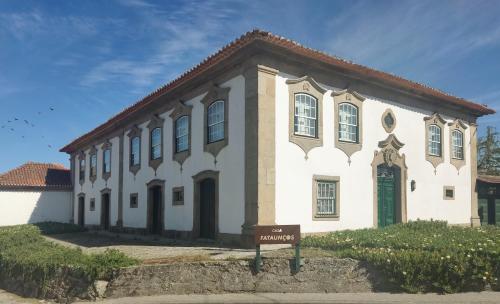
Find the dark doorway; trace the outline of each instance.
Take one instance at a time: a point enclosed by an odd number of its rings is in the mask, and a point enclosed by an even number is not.
[[[149,188],[149,198],[148,219],[148,223],[149,233],[154,234],[162,234],[163,228],[163,214],[162,209],[163,211],[162,205],[163,195],[162,186],[154,186]]]
[[[78,199],[78,225],[83,227],[85,224],[85,200],[84,196],[80,196]]]
[[[215,239],[215,222],[216,210],[215,206],[216,194],[215,180],[211,178],[206,178],[199,183],[200,193],[199,197],[200,201],[200,231],[200,238],[204,238]]]
[[[109,230],[110,226],[110,194],[108,193],[103,193],[101,197],[101,225],[104,230]]]
[[[400,216],[397,216],[401,214],[400,203],[399,184],[400,186],[400,170],[395,166],[390,167],[386,165],[381,165],[377,167],[377,203],[378,227],[385,227],[402,221]]]

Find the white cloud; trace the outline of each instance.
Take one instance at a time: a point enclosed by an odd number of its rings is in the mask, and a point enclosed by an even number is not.
[[[225,21],[236,12],[231,9],[227,8],[218,1],[210,1],[200,2],[196,1],[184,2],[173,10],[166,11],[162,8],[158,8],[144,1],[132,1],[128,0],[119,2],[127,6],[138,6],[142,9],[138,12],[140,20],[138,31],[142,32],[146,31],[152,35],[144,46],[145,50],[152,50],[142,55],[137,55],[133,58],[113,58],[102,61],[90,69],[81,82],[85,86],[92,86],[111,81],[118,81],[127,83],[137,87],[147,87],[159,77],[159,81],[165,81],[165,76],[173,77],[192,64],[193,60],[200,60],[226,42],[225,39],[220,39],[220,33],[224,31]]]

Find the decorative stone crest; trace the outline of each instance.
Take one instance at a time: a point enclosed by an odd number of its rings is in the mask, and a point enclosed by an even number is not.
[[[381,121],[383,127],[387,133],[391,133],[394,129],[396,125],[396,119],[394,114],[392,110],[391,109],[387,109],[382,115]]]

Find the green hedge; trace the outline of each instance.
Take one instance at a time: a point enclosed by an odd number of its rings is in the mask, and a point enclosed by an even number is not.
[[[448,226],[446,222],[434,221],[416,221],[405,224],[399,224],[380,229],[367,229],[351,231],[341,231],[318,237],[306,237],[301,244],[307,247],[315,247],[334,251],[342,257],[349,257],[368,262],[383,272],[392,282],[397,284],[404,290],[408,292],[446,292],[446,293],[484,290],[489,283],[494,289],[499,289],[500,271],[500,228],[492,226],[477,228],[469,228],[453,226]]]
[[[40,230],[37,226],[31,225],[20,225],[10,227],[0,228],[0,266],[2,278],[17,277],[22,276],[26,282],[37,282],[43,289],[48,281],[54,279],[58,269],[70,268],[75,272],[79,272],[91,282],[99,278],[107,278],[114,268],[136,265],[137,261],[126,256],[118,250],[109,250],[104,253],[89,255],[85,254],[79,249],[68,248],[53,243],[43,238]]]

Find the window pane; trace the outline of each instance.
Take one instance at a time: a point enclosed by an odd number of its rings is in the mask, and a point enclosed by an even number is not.
[[[339,140],[343,141],[354,142],[358,142],[358,112],[357,107],[351,104],[347,103],[343,103],[339,105]]]
[[[224,133],[224,101],[220,100],[222,101],[217,101],[213,103],[208,107],[207,114],[208,143],[218,141],[224,139],[225,134]]]
[[[151,135],[151,159],[154,160],[160,158],[162,153],[161,148],[161,128],[156,128],[152,130]]]
[[[140,163],[140,138],[138,137],[133,137],[131,141],[131,154],[130,163],[132,166],[141,164]]]
[[[189,130],[188,116],[182,116],[176,120],[176,152],[180,152],[188,150],[189,146],[188,138]]]
[[[94,154],[92,156],[91,154],[90,169],[90,175],[92,176],[96,176],[97,170],[97,156],[98,155]]]
[[[332,182],[318,181],[317,184],[317,208],[316,213],[319,215],[332,215],[336,214],[336,183]]]
[[[305,94],[296,94],[295,97],[294,132],[295,134],[308,136],[312,137],[316,137],[317,106],[317,100],[313,97],[309,95]]]
[[[107,149],[103,151],[103,172],[105,173],[109,173],[111,170],[110,162],[111,160],[111,153],[110,149]]]
[[[435,125],[430,125],[429,128],[429,151],[428,151],[430,155],[437,156],[441,156],[441,129],[439,126]]]
[[[457,159],[463,159],[463,134],[462,132],[457,130],[453,130],[452,133],[452,158]]]

